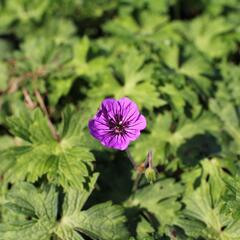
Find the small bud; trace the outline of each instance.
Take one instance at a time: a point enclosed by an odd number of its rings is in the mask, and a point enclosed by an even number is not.
[[[154,183],[152,182],[156,181],[156,173],[154,169],[149,167],[149,168],[146,169],[145,174],[147,180],[151,183]]]
[[[150,150],[147,155],[146,164],[147,168],[145,172],[145,175],[147,179],[150,183],[154,183],[152,182],[156,181],[156,172],[153,167],[153,161],[152,163],[153,157],[153,155],[151,150]]]

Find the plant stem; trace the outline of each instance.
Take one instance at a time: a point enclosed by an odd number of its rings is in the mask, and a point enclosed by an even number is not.
[[[35,90],[35,95],[41,109],[47,118],[49,128],[53,137],[56,141],[60,142],[60,136],[57,131],[51,120],[46,106],[44,102],[43,98],[38,90]]]
[[[137,163],[135,162],[128,148],[126,151],[128,158],[132,164],[133,167],[136,172],[137,170],[137,176],[134,181],[132,189],[132,192],[135,192],[137,190],[139,182],[141,178],[142,174],[143,173],[139,171]]]
[[[137,169],[137,165],[132,156],[128,148],[127,149],[126,151],[128,158],[132,164],[133,168],[136,170]]]
[[[27,89],[24,88],[22,91],[24,96],[25,103],[28,109],[29,108],[31,110],[35,109],[35,108],[37,104],[34,102],[33,102]]]
[[[147,155],[147,158],[145,162],[145,165],[148,165],[149,168],[153,168],[153,164],[152,160],[153,156],[152,157],[153,153],[152,155],[152,150],[150,150]]]
[[[138,185],[141,179],[142,175],[143,174],[139,172],[138,171],[137,176],[134,181],[132,189],[132,192],[136,192],[137,188],[138,190]]]

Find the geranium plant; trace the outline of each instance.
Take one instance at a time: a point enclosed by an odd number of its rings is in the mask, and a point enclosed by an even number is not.
[[[240,240],[240,198],[239,167],[240,145],[240,35],[239,0],[198,0],[80,0],[0,0],[0,240]]]

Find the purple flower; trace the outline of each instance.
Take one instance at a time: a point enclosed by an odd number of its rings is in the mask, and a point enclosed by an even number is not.
[[[137,105],[127,97],[116,100],[111,98],[105,99],[102,103],[100,108],[96,114],[94,118],[89,121],[89,128],[91,135],[101,142],[105,146],[111,148],[122,150],[126,150],[130,142],[136,140],[140,135],[140,131],[146,127],[146,120],[144,116],[140,114]]]

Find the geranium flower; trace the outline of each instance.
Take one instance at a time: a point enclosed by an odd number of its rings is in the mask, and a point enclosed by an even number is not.
[[[144,116],[140,113],[136,104],[128,98],[124,97],[119,100],[116,100],[112,98],[108,98],[103,101],[100,108],[96,114],[94,118],[89,121],[89,128],[91,135],[101,142],[105,146],[111,148],[123,150],[127,149],[130,142],[136,140],[140,135],[140,131],[146,127],[146,120]]]

